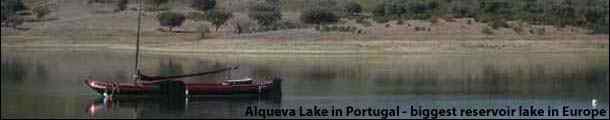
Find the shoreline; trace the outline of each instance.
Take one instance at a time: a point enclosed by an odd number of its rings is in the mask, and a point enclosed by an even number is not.
[[[176,48],[176,46],[168,47],[155,47],[141,46],[139,50],[143,53],[154,54],[256,54],[254,55],[263,54],[292,55],[400,55],[423,54],[537,54],[560,53],[609,53],[608,44],[607,42],[597,46],[561,48],[489,48],[478,47],[468,48],[446,48],[424,47],[420,47],[412,49],[388,50],[380,50],[363,47],[356,49],[330,50],[300,49],[296,50],[289,47],[282,49],[239,49],[235,48],[227,49],[212,49],[204,48],[200,49]],[[10,45],[2,44],[2,50],[21,51],[100,51],[123,52],[135,52],[135,46],[122,44],[59,44],[15,45]],[[510,41],[501,41],[502,44],[510,43]]]

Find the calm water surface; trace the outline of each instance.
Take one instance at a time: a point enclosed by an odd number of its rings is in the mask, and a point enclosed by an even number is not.
[[[82,83],[86,79],[106,80],[124,82],[130,82],[134,64],[133,52],[84,52],[72,51],[50,52],[33,52],[2,50],[2,118],[175,118],[249,118],[244,114],[247,106],[256,106],[266,108],[297,108],[296,106],[312,107],[316,105],[326,107],[332,106],[336,107],[353,106],[357,107],[390,108],[398,105],[406,109],[411,105],[444,108],[449,107],[466,108],[487,107],[496,108],[508,106],[554,106],[558,107],[567,105],[578,108],[591,108],[593,99],[597,100],[597,108],[608,108],[608,53],[490,54],[462,55],[436,54],[426,55],[257,55],[232,54],[162,55],[144,54],[142,67],[145,74],[154,75],[172,75],[206,71],[240,64],[240,69],[231,73],[204,76],[186,79],[191,82],[213,82],[227,78],[245,78],[266,79],[277,77],[285,79],[282,83],[282,98],[266,99],[253,97],[239,98],[191,98],[179,103],[171,103],[137,98],[117,100],[105,103],[101,97]],[[393,118],[413,118],[406,115]],[[379,118],[377,117],[357,117],[361,118]]]

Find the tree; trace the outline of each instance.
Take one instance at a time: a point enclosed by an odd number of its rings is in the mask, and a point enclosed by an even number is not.
[[[344,6],[344,9],[346,13],[353,16],[356,15],[360,14],[362,11],[362,6],[356,2],[352,1],[347,1]]]
[[[372,14],[375,16],[379,17],[382,16],[386,16],[386,9],[384,4],[386,3],[384,2],[381,4],[379,4],[373,8]]]
[[[609,16],[604,16],[606,17],[600,18],[602,20],[597,20],[597,22],[593,24],[593,33],[596,34],[608,34],[609,26]]]
[[[49,7],[49,5],[41,5],[34,7],[32,10],[32,11],[36,16],[39,19],[41,19],[50,13],[51,13],[51,11]]]
[[[216,0],[193,0],[191,6],[192,8],[202,11],[206,11],[212,9],[216,6]]]
[[[6,6],[4,2],[6,1],[2,1],[1,8],[0,13],[1,11],[1,19],[0,19],[3,25],[4,23],[8,18],[8,17],[13,15],[14,14],[13,11],[9,10],[7,6]]]
[[[160,14],[159,14],[158,18],[160,25],[165,27],[169,27],[169,30],[172,31],[173,27],[181,26],[185,20],[186,19],[185,15],[179,13],[171,12],[164,12]]]
[[[1,2],[2,10],[5,11],[5,10],[9,12],[15,12],[19,11],[26,10],[26,8],[22,0],[2,0]]]
[[[510,20],[514,16],[515,10],[513,10],[514,6],[513,2],[509,0],[481,0],[480,3],[481,11],[480,9],[482,16],[484,16],[483,22],[484,21],[496,19],[501,19]]]
[[[210,10],[207,15],[208,15],[207,19],[215,26],[215,31],[218,31],[219,28],[226,23],[226,21],[233,17],[232,13],[224,11],[225,10]]]
[[[12,16],[7,17],[3,22],[6,23],[4,24],[12,28],[18,28],[16,27],[24,23],[24,19],[21,17],[14,15]]]
[[[552,18],[550,22],[555,25],[558,25],[562,27],[568,25],[574,24],[575,23],[577,18],[577,14],[576,10],[573,5],[574,5],[574,2],[570,0],[565,0],[556,2],[555,3],[550,5],[551,6],[550,13]]]
[[[587,20],[592,22],[591,26],[590,24],[589,26],[593,29],[593,33],[596,34],[608,34],[609,18],[609,10],[608,8],[609,4],[608,0],[593,0],[586,6],[590,6],[591,7],[587,7],[587,11],[584,15]]]
[[[251,18],[255,20],[261,25],[266,25],[264,26],[270,25],[282,19],[281,9],[279,0],[266,0],[262,2],[257,2],[251,9],[248,15]]]
[[[26,10],[26,8],[22,1],[20,0],[1,0],[1,18],[0,20],[2,24],[5,24],[14,27],[23,23],[23,19],[19,18],[19,16],[17,16],[17,13],[21,11]]]
[[[161,5],[165,4],[169,2],[169,0],[146,0],[146,2],[144,2],[148,4],[155,10],[156,10],[160,9]]]
[[[117,11],[116,9],[117,13],[119,11],[123,11],[127,9],[128,0],[119,0],[117,4]]]
[[[540,24],[544,22],[545,22],[545,5],[548,4],[541,0],[519,0],[516,5],[514,9],[515,9],[519,10],[515,12],[515,18],[521,20],[526,21],[532,24]]]
[[[232,17],[230,22],[233,26],[235,31],[233,32],[238,34],[245,33],[249,33],[253,32],[254,28],[256,28],[256,21],[252,20],[250,17],[246,16],[240,16],[242,15],[238,16]]]
[[[311,8],[302,12],[300,18],[304,23],[313,24],[325,24],[336,23],[338,20],[339,19],[337,15],[328,9],[318,8]]]
[[[453,1],[448,4],[448,9],[447,13],[457,17],[475,17],[480,13],[478,13],[480,9],[479,2],[478,0],[460,0],[456,1]]]
[[[421,0],[386,0],[381,4],[376,7],[373,12],[374,16],[381,17],[397,19],[405,17],[405,18],[412,19],[427,19],[431,17],[434,10],[438,8],[438,3],[429,1]]]

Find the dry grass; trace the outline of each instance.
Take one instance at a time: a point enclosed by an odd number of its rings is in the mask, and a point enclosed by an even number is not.
[[[475,22],[469,19],[457,19],[449,21],[441,19],[434,23],[426,21],[412,20],[406,21],[402,24],[396,24],[396,21],[391,21],[385,24],[376,24],[366,27],[349,20],[342,25],[355,26],[365,31],[361,34],[341,32],[320,32],[313,29],[296,29],[246,34],[235,34],[231,28],[226,26],[217,31],[210,33],[209,39],[201,40],[197,33],[174,33],[158,31],[159,26],[155,16],[159,12],[147,12],[143,18],[143,26],[142,43],[145,50],[158,51],[203,52],[235,52],[258,53],[399,53],[422,52],[457,52],[490,51],[494,52],[513,51],[529,52],[544,51],[548,52],[575,51],[608,51],[608,35],[588,35],[586,30],[571,27],[561,28],[555,28],[551,26],[540,26],[526,25],[522,29],[526,32],[518,33],[511,28],[502,28],[494,31],[495,35],[486,35],[480,32],[486,24]],[[88,9],[84,3],[74,1],[70,1],[72,5],[58,8],[50,17],[59,19],[50,21],[25,23],[23,27],[30,29],[26,31],[16,31],[6,28],[2,28],[2,48],[73,48],[84,47],[120,49],[133,49],[135,44],[137,21],[136,12],[131,10],[115,13],[97,13]],[[195,31],[197,26],[202,23],[187,20],[183,26],[176,29],[184,31]],[[531,34],[526,31],[539,28],[544,28],[546,32],[542,34]],[[294,12],[288,12],[286,16],[291,18],[297,16]],[[415,30],[416,26],[428,29],[423,31]],[[178,10],[189,12],[188,8]],[[385,27],[388,23],[391,27]]]

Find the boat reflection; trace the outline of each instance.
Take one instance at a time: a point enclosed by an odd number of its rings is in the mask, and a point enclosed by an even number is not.
[[[92,101],[88,106],[87,111],[90,117],[95,118],[102,114],[126,114],[124,112],[135,111],[136,118],[158,118],[162,117],[181,118],[221,117],[239,117],[237,116],[209,116],[212,115],[220,115],[209,111],[226,112],[240,114],[240,111],[248,105],[255,105],[274,106],[279,107],[281,104],[281,96],[270,96],[248,95],[215,96],[207,95],[205,96],[191,96],[184,98],[177,98],[158,96],[107,96],[94,99]]]

